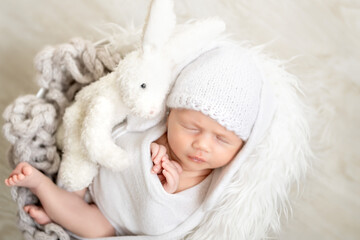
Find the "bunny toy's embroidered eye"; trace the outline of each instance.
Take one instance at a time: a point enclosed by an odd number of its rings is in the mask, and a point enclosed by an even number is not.
[[[146,83],[142,83],[141,86],[141,88],[145,89],[146,87]]]

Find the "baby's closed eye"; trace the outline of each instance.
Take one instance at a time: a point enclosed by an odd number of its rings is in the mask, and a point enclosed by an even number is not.
[[[196,127],[191,125],[182,125],[182,127],[188,131],[193,132],[197,132],[200,130]]]
[[[223,136],[218,136],[220,135],[216,136],[216,138],[219,142],[223,143],[228,144],[230,143],[229,139]]]

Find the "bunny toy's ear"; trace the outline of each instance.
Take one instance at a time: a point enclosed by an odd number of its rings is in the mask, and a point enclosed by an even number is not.
[[[144,26],[143,33],[142,44],[142,48],[145,53],[152,49],[156,49],[157,50],[163,47],[164,45],[169,39],[175,27],[176,23],[176,16],[174,12],[174,4],[173,0],[153,0],[151,3],[146,22]]]
[[[181,66],[190,62],[196,58],[203,53],[218,46],[227,37],[222,33],[226,30],[226,26],[223,20],[217,17],[207,18],[209,19],[194,20],[189,22],[185,24],[177,25],[171,37],[167,43],[166,42],[165,50],[168,55],[175,65]]]

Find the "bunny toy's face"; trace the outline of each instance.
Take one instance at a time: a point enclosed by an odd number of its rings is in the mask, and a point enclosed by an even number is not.
[[[134,115],[145,118],[150,118],[154,117],[164,109],[165,101],[167,95],[173,83],[171,72],[168,61],[165,60],[160,54],[144,55],[139,51],[134,51],[126,56],[120,63],[117,69],[117,76],[120,86],[120,93],[124,102],[129,108]]]

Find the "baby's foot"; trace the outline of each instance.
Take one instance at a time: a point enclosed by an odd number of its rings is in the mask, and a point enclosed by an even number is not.
[[[26,212],[39,224],[43,225],[47,224],[51,222],[51,220],[42,207],[41,207],[34,205],[26,205],[24,208],[25,212]]]
[[[32,191],[35,191],[39,186],[42,180],[47,178],[42,173],[35,168],[33,167],[29,164],[25,162],[20,162],[16,167],[7,179],[5,179],[5,184],[10,187],[13,186],[20,186],[28,188]]]

